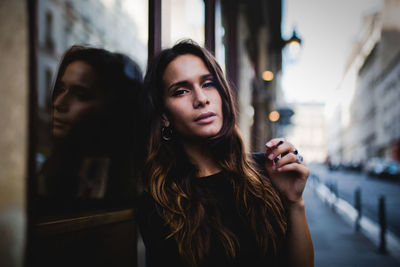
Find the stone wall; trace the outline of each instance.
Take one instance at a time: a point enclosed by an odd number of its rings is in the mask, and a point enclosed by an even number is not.
[[[26,225],[26,177],[28,124],[27,120],[28,109],[28,30],[27,1],[19,0],[1,0],[0,5],[0,49],[1,53],[0,76],[0,266],[23,266]]]

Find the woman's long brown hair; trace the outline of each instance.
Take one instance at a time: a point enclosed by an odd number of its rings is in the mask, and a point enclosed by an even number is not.
[[[182,54],[191,54],[200,57],[214,77],[220,95],[222,99],[223,119],[223,125],[218,135],[206,141],[206,146],[213,152],[212,157],[223,170],[230,176],[235,194],[238,212],[249,224],[253,230],[258,244],[264,253],[276,254],[286,231],[286,218],[282,201],[279,195],[270,182],[255,166],[245,151],[243,141],[236,124],[236,109],[231,89],[214,57],[206,50],[188,39],[180,42],[171,48],[160,52],[149,66],[145,79],[145,87],[147,100],[146,105],[150,131],[148,142],[148,151],[144,179],[144,188],[156,201],[160,215],[170,227],[171,232],[168,238],[174,238],[177,242],[180,255],[187,263],[194,266],[209,254],[211,236],[217,236],[229,257],[235,258],[238,249],[238,245],[235,235],[222,225],[218,213],[215,219],[206,213],[200,196],[194,197],[196,189],[192,185],[192,180],[196,177],[197,169],[188,159],[178,139],[174,138],[170,141],[163,141],[161,133],[162,122],[161,117],[165,111],[163,97],[164,86],[162,77],[169,63]]]

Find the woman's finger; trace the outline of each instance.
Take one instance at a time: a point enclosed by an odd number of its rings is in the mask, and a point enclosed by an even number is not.
[[[304,174],[305,177],[308,177],[309,173],[309,170],[305,165],[296,163],[290,163],[276,169],[277,172],[287,172],[291,171],[300,173]]]
[[[275,169],[279,168],[287,164],[295,163],[299,163],[297,161],[297,156],[295,154],[291,153],[288,153],[284,155],[277,161],[276,161],[275,165]]]
[[[285,138],[274,138],[270,140],[265,144],[266,146],[267,147],[271,147],[278,143],[280,141],[285,141]]]
[[[287,154],[287,153],[295,151],[294,150],[294,148],[292,144],[288,142],[283,140],[279,140],[278,143],[276,143],[266,151],[266,157],[270,160],[274,160],[275,162],[276,163],[279,159]]]

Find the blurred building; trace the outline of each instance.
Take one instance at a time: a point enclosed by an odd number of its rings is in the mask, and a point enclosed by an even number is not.
[[[294,112],[294,114],[291,119],[291,124],[287,126],[286,134],[285,135],[296,147],[304,158],[307,163],[314,162],[323,163],[326,159],[326,126],[324,112],[325,105],[322,103],[312,103],[295,103],[290,105]]]
[[[327,104],[327,114],[329,118],[328,145],[328,152],[333,163],[357,163],[364,162],[369,158],[375,156],[400,160],[399,148],[400,144],[400,99],[400,16],[400,0],[385,0],[382,11],[365,16],[358,42],[354,45],[353,52],[349,59],[347,67],[341,82],[333,96]]]

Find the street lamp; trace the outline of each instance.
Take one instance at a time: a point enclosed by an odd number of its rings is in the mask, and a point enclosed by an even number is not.
[[[291,59],[292,60],[297,58],[299,54],[301,47],[302,40],[301,39],[297,34],[295,28],[293,28],[293,32],[291,38],[287,40],[282,39],[281,48],[282,49],[287,48],[290,60]],[[274,77],[274,73],[270,70],[266,70],[262,72],[262,79],[267,82],[273,81]]]
[[[285,48],[288,52],[288,56],[290,60],[294,60],[298,58],[301,48],[302,40],[297,34],[295,28],[293,28],[292,38],[291,36],[291,38],[287,40],[283,40],[282,50],[283,49]]]
[[[293,44],[299,46],[301,45],[302,41],[297,35],[295,28],[293,28],[293,31],[292,36],[289,40],[285,41],[285,45],[289,45]]]
[[[294,114],[294,112],[291,108],[287,107],[281,107],[276,110],[271,111],[268,115],[268,117],[271,122],[275,122],[282,126],[283,126],[291,124],[291,118]]]
[[[272,81],[274,77],[274,75],[272,71],[268,70],[267,70],[262,73],[262,77],[264,81]]]
[[[275,110],[270,112],[268,117],[271,122],[277,122],[279,120],[280,116],[279,112]]]

